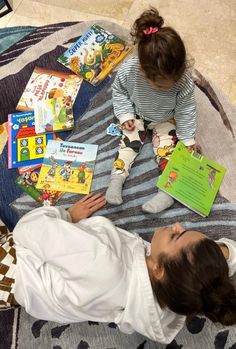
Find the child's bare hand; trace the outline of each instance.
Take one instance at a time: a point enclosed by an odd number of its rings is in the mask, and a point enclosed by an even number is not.
[[[69,213],[71,217],[73,223],[76,223],[80,221],[80,220],[88,217],[106,204],[106,200],[104,195],[100,193],[96,194],[92,193],[87,195],[77,202],[71,206],[68,210]]]
[[[125,121],[122,125],[125,129],[129,131],[133,131],[135,129],[134,120],[129,120]]]

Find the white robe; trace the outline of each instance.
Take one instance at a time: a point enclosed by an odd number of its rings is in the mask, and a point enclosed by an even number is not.
[[[51,207],[43,207],[32,211],[24,216],[18,223],[13,232],[13,236],[16,243],[17,262],[16,271],[16,281],[14,290],[16,301],[24,307],[28,313],[37,318],[62,323],[69,323],[85,321],[115,322],[123,332],[130,334],[136,331],[160,343],[170,343],[184,325],[185,317],[178,315],[167,309],[161,309],[153,293],[146,264],[145,255],[149,244],[137,236],[114,226],[110,220],[98,216],[82,220],[76,224],[72,223],[68,212],[61,208]],[[236,270],[236,242],[228,239],[218,240],[228,246],[230,254],[228,262],[231,276]]]

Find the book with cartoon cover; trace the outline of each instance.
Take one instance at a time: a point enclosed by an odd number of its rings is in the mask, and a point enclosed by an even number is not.
[[[13,113],[8,115],[8,168],[14,168],[31,165],[41,164],[46,151],[46,146],[49,139],[53,139],[55,137],[54,134],[50,134],[38,135],[35,132],[35,123],[34,112],[30,111],[31,112],[21,112]]]
[[[95,164],[98,146],[91,144],[80,143],[61,141],[49,141],[47,147],[46,153],[39,177],[36,187],[38,189],[42,189],[46,184],[50,190],[52,190],[84,194],[89,194],[95,166]]]
[[[18,171],[20,175],[21,175],[27,172],[33,171],[33,170],[41,167],[41,164],[37,164],[35,165],[31,165],[18,167]]]
[[[48,132],[62,131],[70,130],[74,127],[73,106],[76,97],[82,83],[82,79],[78,76],[74,74],[70,74],[42,68],[36,67],[33,72],[16,107],[17,110],[27,111],[34,110],[35,116],[35,129],[37,134],[40,134]]]
[[[36,184],[38,180],[41,165],[37,165],[24,171],[15,181],[18,186],[30,196],[39,203],[40,206],[50,206],[55,205],[64,193],[59,191],[55,191],[49,190],[49,187],[46,183],[42,189],[36,189]]]
[[[212,207],[217,193],[226,171],[224,167],[202,155],[196,152],[190,153],[183,143],[178,142],[163,172],[159,178],[157,183],[157,187],[162,190],[194,211],[204,217],[208,216]]]
[[[98,25],[94,24],[63,54],[58,58],[58,62],[70,69],[75,73],[79,75],[93,85],[96,86],[104,79],[115,66],[129,54],[132,48],[129,44],[120,38]]]

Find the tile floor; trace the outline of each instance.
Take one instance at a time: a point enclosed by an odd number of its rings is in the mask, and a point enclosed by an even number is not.
[[[104,19],[113,21],[127,28],[129,28],[137,16],[145,9],[152,5],[158,8],[161,14],[165,19],[165,23],[172,26],[178,31],[185,41],[189,54],[195,58],[195,66],[206,76],[216,83],[236,106],[236,0],[156,0],[152,1],[144,0],[89,0],[10,0],[14,11],[0,19],[0,28],[22,25],[29,25],[38,26],[57,22],[100,19]]]

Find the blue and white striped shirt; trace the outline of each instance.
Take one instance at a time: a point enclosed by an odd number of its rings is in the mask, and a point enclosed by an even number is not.
[[[194,91],[194,83],[189,73],[185,72],[181,79],[168,90],[161,90],[154,87],[151,84],[145,77],[140,67],[139,61],[138,57],[133,57],[123,63],[118,71],[114,82],[112,86],[113,90],[113,101],[114,113],[121,124],[128,120],[134,119],[136,115],[142,116],[145,120],[156,122],[156,123],[166,121],[174,118],[176,123],[176,131],[178,139],[182,141],[187,146],[195,143],[196,119],[196,105]]]

